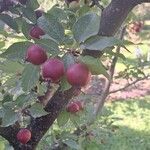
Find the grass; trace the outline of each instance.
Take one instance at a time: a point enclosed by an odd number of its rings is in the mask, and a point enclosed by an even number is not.
[[[110,112],[111,110],[111,114],[108,119],[112,118],[110,119],[116,118],[113,123],[109,126],[108,126],[110,133],[107,135],[105,134],[104,138],[102,138],[105,142],[101,146],[99,150],[146,150],[150,150],[150,101],[150,97],[146,97],[142,99],[137,99],[126,101],[118,101],[106,104],[106,110],[107,108]],[[104,117],[106,117],[105,114]]]

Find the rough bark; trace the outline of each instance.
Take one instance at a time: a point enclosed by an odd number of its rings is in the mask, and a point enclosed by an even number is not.
[[[15,126],[4,127],[6,128],[0,128],[0,135],[2,136],[9,141],[9,143],[13,146],[15,150],[34,150],[39,142],[43,136],[51,126],[60,113],[63,109],[64,107],[73,96],[74,94],[74,88],[70,89],[64,93],[59,89],[56,92],[50,100],[46,106],[45,109],[49,114],[45,116],[40,117],[33,120],[31,122],[28,126],[32,133],[32,137],[30,141],[25,145],[23,145],[19,144],[16,138],[16,135],[19,129],[19,127],[14,125]],[[106,7],[102,13],[101,20],[100,24],[99,35],[104,36],[113,36],[118,30],[123,22],[126,18],[128,14],[132,9],[132,8],[138,4],[145,2],[150,2],[150,0],[112,0],[110,4]],[[86,54],[98,57],[103,54],[98,52],[94,52],[87,49],[85,54]]]

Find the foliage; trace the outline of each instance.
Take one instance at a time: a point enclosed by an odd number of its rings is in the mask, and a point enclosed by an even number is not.
[[[58,5],[54,2],[35,0],[34,2],[29,0],[26,4],[22,4],[17,1],[11,6],[0,14],[0,69],[0,117],[1,121],[0,123],[1,127],[6,127],[14,124],[19,123],[21,127],[27,127],[33,119],[49,114],[44,110],[44,105],[39,99],[39,97],[47,93],[46,89],[51,85],[52,92],[50,96],[52,97],[54,92],[57,91],[59,84],[63,93],[72,87],[68,82],[65,75],[61,79],[60,81],[53,83],[48,82],[41,77],[41,66],[34,65],[26,61],[26,53],[28,48],[33,44],[38,44],[44,49],[49,58],[58,58],[62,60],[65,66],[66,71],[73,63],[83,63],[87,65],[92,75],[104,75],[111,83],[111,78],[108,70],[110,66],[107,66],[106,61],[108,60],[112,62],[113,58],[117,57],[121,63],[125,65],[125,69],[120,71],[116,77],[117,78],[137,78],[142,77],[148,74],[149,62],[144,58],[144,62],[142,57],[134,59],[134,63],[128,61],[127,55],[130,55],[130,46],[135,44],[129,41],[128,33],[126,36],[127,40],[120,40],[117,35],[114,37],[101,36],[97,35],[99,30],[100,16],[100,11],[98,7],[91,7],[87,4],[81,3],[80,7],[74,8],[68,7],[65,2],[59,1]],[[91,148],[97,150],[102,143],[105,145],[105,140],[101,139],[101,141],[95,140],[95,136],[96,132],[104,133],[96,130],[99,126],[95,124],[86,129],[81,129],[81,135],[71,134],[75,129],[80,127],[83,125],[91,123],[95,117],[93,117],[93,112],[95,108],[92,102],[94,98],[80,93],[79,99],[83,97],[83,102],[85,103],[84,110],[80,111],[75,114],[70,114],[64,109],[59,116],[53,127],[49,131],[49,133],[45,136],[41,142],[42,146],[44,145],[49,146],[49,144],[58,144],[61,146],[67,146],[72,149],[87,149],[91,150]],[[37,38],[30,35],[30,31],[33,26],[37,26],[41,28],[45,34]],[[112,127],[111,121],[114,121],[112,116],[107,116],[100,118],[102,127],[102,129],[106,122],[106,127]],[[102,53],[104,55],[100,58],[96,58],[92,56],[82,54],[89,50]],[[40,1],[42,6],[52,5],[48,8],[46,7],[41,17],[36,17],[36,11],[40,6]],[[125,26],[134,21],[134,15],[132,14],[126,21],[124,25]],[[116,52],[116,47],[120,47],[124,50],[119,53]],[[111,128],[105,133],[108,137],[108,133],[112,134]],[[102,1],[102,5],[107,5],[108,1]],[[112,111],[113,110],[108,111],[111,115]],[[110,140],[107,136],[108,142]],[[146,66],[148,69],[145,71]],[[148,34],[142,36],[144,37]]]

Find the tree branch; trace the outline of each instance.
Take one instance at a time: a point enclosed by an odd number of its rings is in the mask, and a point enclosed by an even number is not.
[[[142,78],[139,78],[134,81],[131,83],[126,84],[125,86],[116,90],[110,91],[109,94],[115,93],[119,91],[122,91],[134,84],[145,79],[148,79],[150,76],[149,75]]]
[[[118,58],[117,54],[115,57],[114,55],[113,61],[112,59],[111,65],[109,70],[110,80],[106,79],[106,81],[104,89],[101,95],[101,97],[97,103],[97,106],[94,112],[94,115],[97,116],[102,109],[106,99],[109,93],[110,86],[113,80],[114,72],[115,68]],[[120,39],[122,40],[124,36],[126,29],[126,25],[121,31],[120,35]],[[116,53],[120,53],[120,46],[118,46],[116,50]]]

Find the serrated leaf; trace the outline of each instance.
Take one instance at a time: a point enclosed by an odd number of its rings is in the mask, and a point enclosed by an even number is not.
[[[71,88],[71,86],[68,82],[65,76],[61,79],[60,87],[61,85],[61,91],[65,91]]]
[[[94,13],[90,13],[88,14],[87,14],[78,19],[76,23],[74,24],[73,29],[73,33],[75,38],[79,43],[83,42],[90,37],[96,35],[98,33],[99,29],[100,21],[100,17]]]
[[[22,72],[23,68],[23,64],[22,66],[20,63],[13,61],[12,61],[6,60],[8,61],[0,62],[0,67],[3,72],[10,73],[17,73],[18,71],[18,73]]]
[[[36,103],[33,105],[32,106],[29,110],[31,114],[34,118],[40,117],[48,114],[44,109],[44,108],[41,104],[37,103]]]
[[[4,22],[11,28],[18,32],[18,26],[14,19],[10,16],[7,14],[0,14],[0,20],[2,20]]]
[[[28,19],[33,23],[36,23],[37,19],[36,20],[36,15],[33,9],[29,7],[24,8],[26,7],[22,7],[23,16],[24,16]]]
[[[37,83],[39,79],[39,72],[40,72],[38,67],[31,64],[30,64],[26,65],[26,66],[22,74],[21,83],[22,87],[24,91],[30,91]]]
[[[2,121],[2,125],[0,125],[5,127],[13,124],[17,121],[18,121],[19,118],[17,113],[15,112],[11,109],[6,109],[8,110],[5,109],[4,115]]]
[[[69,118],[69,113],[65,111],[62,111],[58,117],[57,120],[57,122],[60,127],[63,126],[68,122]]]
[[[35,38],[35,42],[40,45],[49,53],[53,55],[57,55],[59,53],[59,49],[58,44],[54,41],[50,39],[44,39],[36,40]]]
[[[30,42],[24,41],[26,42],[18,42],[11,45],[5,52],[0,55],[0,57],[2,57],[12,60],[23,60],[25,58],[25,54],[27,49],[32,43]]]
[[[87,65],[88,66],[90,70],[93,75],[97,75],[102,74],[109,79],[110,78],[108,73],[107,72],[105,68],[101,62],[99,58],[95,58],[90,56],[81,56],[80,59],[80,61]]]
[[[42,28],[45,32],[46,33],[52,38],[56,40],[57,42],[61,43],[63,41],[64,35],[64,29],[62,25],[58,22],[55,20],[48,19],[48,17],[45,17],[43,16],[39,18],[38,21],[38,26]]]
[[[95,50],[102,51],[106,48],[114,46],[120,46],[124,47],[123,41],[118,39],[114,37],[110,37],[98,36],[94,36],[88,39],[82,44],[81,43],[81,47],[82,49],[86,49]]]

